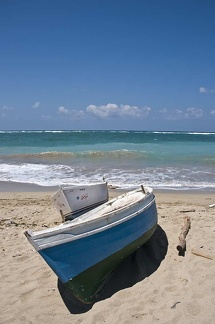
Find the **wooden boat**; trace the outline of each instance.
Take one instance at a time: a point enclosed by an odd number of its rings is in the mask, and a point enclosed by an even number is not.
[[[72,292],[74,296],[84,303],[94,303],[99,296],[103,288],[108,277],[124,258],[128,256],[142,245],[151,237],[157,226],[157,212],[154,193],[151,188],[141,186],[141,188],[119,196],[93,209],[70,221],[61,224],[55,227],[35,232],[28,230],[25,234],[29,241],[68,289]]]
[[[73,219],[90,210],[100,205],[108,200],[108,187],[106,182],[97,183],[89,185],[67,186],[60,186],[59,190],[53,195],[52,200],[53,204],[60,213],[63,221]]]

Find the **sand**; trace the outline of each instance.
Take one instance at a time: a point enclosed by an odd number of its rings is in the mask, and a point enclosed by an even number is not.
[[[61,223],[61,217],[52,205],[50,198],[54,192],[35,190],[31,192],[25,192],[23,187],[18,192],[17,188],[6,193],[1,186],[0,195],[0,272],[1,278],[0,323],[50,323],[55,324],[66,323],[109,323],[113,324],[126,323],[190,323],[214,323],[215,319],[215,215],[215,207],[208,207],[215,203],[215,194],[210,192],[197,193],[193,192],[155,192],[159,219],[157,230],[149,242],[121,264],[115,272],[99,301],[93,305],[84,307],[69,295],[58,281],[56,276],[29,243],[24,235],[24,231],[30,228],[35,230]],[[191,218],[191,227],[186,238],[186,251],[182,256],[177,252],[178,237],[186,215]],[[210,259],[192,254],[192,249],[196,249],[214,259]]]

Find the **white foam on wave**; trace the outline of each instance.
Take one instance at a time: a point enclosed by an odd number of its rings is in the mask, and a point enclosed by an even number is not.
[[[215,189],[215,178],[214,174],[199,170],[191,169],[179,169],[171,167],[167,168],[153,168],[151,167],[135,169],[131,167],[125,168],[109,168],[106,166],[97,167],[92,165],[88,166],[79,165],[73,166],[58,164],[32,164],[28,163],[18,164],[12,164],[2,163],[0,170],[0,181],[11,181],[23,183],[32,183],[44,186],[68,185],[75,184],[92,183],[102,181],[103,177],[110,184],[123,189],[130,188],[134,188],[142,184],[158,189],[202,189],[206,188]]]

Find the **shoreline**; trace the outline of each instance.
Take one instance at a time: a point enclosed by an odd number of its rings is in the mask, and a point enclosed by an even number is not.
[[[59,187],[60,186],[43,186],[31,183],[27,183],[8,181],[0,181],[0,192],[48,192],[57,191]]]
[[[61,185],[46,185],[48,186],[38,184],[21,182],[7,181],[0,181],[0,192],[54,192],[58,190],[60,186]],[[215,190],[198,188],[194,189],[172,189],[166,188],[168,189],[161,188],[163,189],[157,189],[157,188],[152,191],[156,194],[164,193],[171,194],[179,194],[183,193],[192,194],[211,194],[215,193]],[[128,189],[130,188],[122,188],[109,185],[109,191],[112,192],[116,192],[120,193],[123,192],[127,192],[131,190],[134,190],[134,188]]]

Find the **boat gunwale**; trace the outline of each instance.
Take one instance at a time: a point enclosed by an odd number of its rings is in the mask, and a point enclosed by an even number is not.
[[[36,231],[33,231],[30,229],[26,231],[31,237],[37,237],[37,238],[49,236],[50,234],[54,232],[57,234],[62,231],[71,230],[71,228],[76,228],[85,226],[94,222],[98,222],[100,220],[107,218],[116,213],[124,209],[125,210],[129,209],[132,206],[137,205],[144,201],[151,196],[155,199],[152,188],[146,187],[145,186],[146,192],[145,194],[142,189],[143,188],[139,188],[133,191],[128,192],[114,198],[97,207],[96,208],[85,213],[75,219],[66,221],[66,222],[60,224],[60,225],[49,228]],[[78,222],[76,221],[80,220],[88,214],[96,212],[102,209],[104,205],[111,205],[116,201],[120,200],[125,197],[139,192],[143,192],[144,195],[140,199],[125,206],[123,204],[122,208],[117,208],[119,209],[112,210],[108,213],[103,214],[99,217],[93,218],[86,220],[81,221],[83,222]]]
[[[26,231],[25,234],[27,236],[28,240],[30,240],[35,249],[38,251],[55,246],[73,241],[87,237],[106,230],[109,228],[114,227],[133,218],[142,213],[152,205],[155,203],[155,196],[151,193],[150,192],[150,196],[152,196],[152,200],[151,200],[145,205],[140,209],[139,209],[131,214],[116,220],[114,222],[108,223],[94,229],[89,230],[88,232],[84,232],[76,234],[70,234],[70,236],[64,239],[60,239],[60,240],[39,245],[38,243],[34,241],[34,239],[47,238],[50,234],[54,234],[51,232],[42,233],[32,232]],[[56,231],[56,235],[62,231],[65,232],[61,234],[65,234],[71,230],[71,226],[66,228],[62,227]],[[95,219],[89,222],[91,223],[93,221],[99,221]],[[87,225],[87,222],[84,223]],[[84,224],[80,224],[78,225],[82,225]],[[145,201],[145,196],[144,199]],[[43,230],[46,231],[48,230]]]
[[[117,212],[121,210],[130,208],[130,206],[140,203],[142,200],[146,200],[146,198],[151,196],[154,197],[153,190],[153,189],[149,187],[145,187],[143,188],[147,191],[144,193],[142,188],[140,188],[124,193],[121,195],[111,199],[107,201],[93,209],[90,210],[76,218],[71,220],[67,220],[67,221],[59,225],[54,227],[36,231],[35,232],[30,230],[28,231],[31,232],[31,235],[39,235],[47,232],[49,233],[55,231],[57,232],[58,227],[60,232],[61,231],[63,227],[65,230],[68,226],[69,229],[71,226],[75,227],[84,226],[82,225],[87,224],[90,222],[97,221],[98,219],[102,219],[102,217],[106,217],[107,215],[111,215],[115,212]],[[82,222],[77,222],[77,220],[81,221],[83,217],[86,217],[86,215],[97,211],[102,209],[104,205],[110,205],[119,200],[127,196],[137,193],[138,192],[143,192],[144,196],[140,199],[130,203],[130,204],[125,206],[123,205],[122,207],[115,210],[111,210],[109,213],[103,214],[100,217],[92,218],[86,221],[85,222],[84,218]]]

